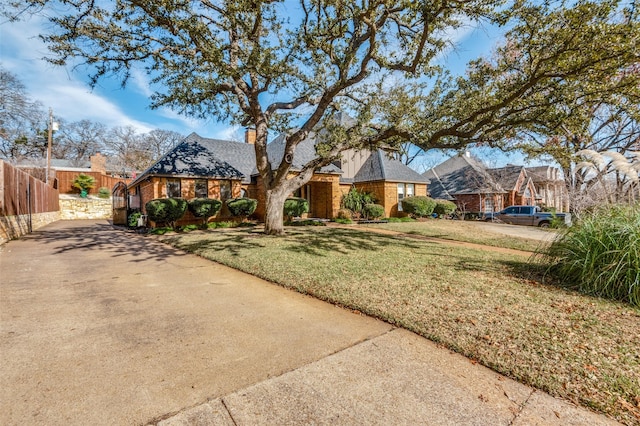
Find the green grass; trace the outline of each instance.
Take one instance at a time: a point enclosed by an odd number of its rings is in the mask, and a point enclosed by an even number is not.
[[[423,236],[484,245],[534,252],[540,248],[541,242],[537,240],[497,234],[481,229],[475,221],[456,221],[436,219],[430,220],[423,221],[399,222],[381,224],[372,224],[360,225],[369,227]]]
[[[597,299],[540,283],[526,257],[436,242],[414,240],[360,230],[325,227],[289,228],[285,237],[266,236],[255,230],[228,230],[217,232],[165,236],[160,239],[183,249],[327,301],[374,316],[422,335],[515,379],[587,407],[591,407],[629,424],[637,424],[640,411],[635,408],[640,391],[640,311],[624,304]]]

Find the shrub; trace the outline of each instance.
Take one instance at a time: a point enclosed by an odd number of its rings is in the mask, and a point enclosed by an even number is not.
[[[633,206],[617,206],[600,209],[585,217],[578,223],[562,232],[545,252],[539,253],[536,258],[546,265],[546,274],[555,277],[562,286],[596,296],[625,301],[640,307],[640,203]]]
[[[401,202],[402,204],[402,208],[404,212],[415,217],[426,217],[430,216],[433,212],[437,202],[429,197],[423,196],[415,196],[413,197],[404,198]]]
[[[341,206],[345,209],[349,210],[354,213],[354,217],[358,217],[363,216],[363,210],[366,204],[373,204],[377,201],[374,195],[370,193],[366,192],[360,191],[353,186],[348,193],[344,195],[341,201]]]
[[[188,208],[191,213],[195,216],[203,219],[203,225],[207,223],[209,217],[211,217],[218,213],[222,206],[222,202],[218,200],[214,199],[206,198],[193,198],[188,201]]]
[[[448,216],[454,213],[457,207],[456,204],[451,201],[447,200],[435,199],[436,204],[433,210],[433,213],[436,213],[439,217]]]
[[[111,191],[106,187],[100,187],[98,191],[98,197],[102,199],[106,199],[110,198],[111,194]]]
[[[152,200],[146,203],[145,207],[149,219],[157,223],[169,224],[173,228],[175,228],[175,222],[183,216],[187,209],[188,202],[181,198],[162,198]]]
[[[353,217],[353,213],[351,210],[343,208],[343,209],[338,210],[336,217],[338,219],[347,220],[351,220]]]
[[[309,202],[303,198],[294,197],[292,198],[286,198],[284,205],[284,215],[290,220],[294,217],[299,217],[303,214],[309,212]]]
[[[81,192],[81,196],[85,197],[89,190],[95,187],[95,179],[91,176],[83,174],[79,174],[74,180],[72,184],[73,187],[79,189]]]
[[[242,217],[247,217],[254,213],[257,207],[257,200],[249,198],[238,198],[234,199],[230,199],[225,202],[230,212],[233,216]]]
[[[378,204],[368,204],[364,206],[363,210],[363,214],[366,219],[377,219],[381,218],[384,214],[384,207]]]
[[[138,225],[138,221],[141,216],[141,214],[139,211],[135,211],[130,214],[127,219],[127,223],[129,227],[137,227]]]

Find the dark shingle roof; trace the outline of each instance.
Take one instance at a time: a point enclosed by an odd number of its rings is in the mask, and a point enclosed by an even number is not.
[[[149,175],[212,178],[235,179],[243,179],[243,174],[227,162],[215,156],[208,145],[213,140],[205,140],[194,134],[192,134],[165,155],[137,178],[131,185]]]
[[[458,194],[499,193],[505,193],[504,189],[496,182],[493,179],[482,164],[473,158],[466,155],[451,158],[423,174],[431,180],[431,184],[429,188],[432,198],[452,199]]]
[[[523,169],[523,166],[507,165],[509,166],[498,168],[493,168],[488,170],[491,175],[495,181],[501,185],[504,189],[511,190],[515,190],[519,176]]]
[[[293,171],[300,171],[304,165],[317,157],[315,148],[316,138],[315,133],[311,133],[308,137],[297,145],[291,165]],[[282,133],[267,145],[267,151],[273,168],[277,168],[283,156],[286,142],[286,134]],[[319,169],[319,173],[341,174],[342,170],[334,165],[330,164]]]
[[[379,148],[377,151],[372,153],[355,175],[353,180],[357,183],[369,181],[384,181],[401,182],[424,183],[429,183],[429,179],[425,176],[421,175],[399,161],[391,157]]]
[[[204,147],[216,158],[229,164],[243,174],[242,183],[250,183],[252,174],[256,173],[256,161],[254,145],[240,142],[206,138],[201,137],[193,132],[186,140],[195,141]]]

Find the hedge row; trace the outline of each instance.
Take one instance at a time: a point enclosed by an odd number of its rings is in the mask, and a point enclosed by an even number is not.
[[[182,218],[188,209],[195,217],[202,218],[204,224],[211,217],[216,215],[220,210],[222,206],[222,202],[216,199],[204,198],[194,198],[189,200],[185,200],[181,198],[160,198],[149,201],[145,205],[148,219],[157,223],[165,224],[175,228],[175,222]],[[229,199],[225,203],[233,216],[240,217],[245,217],[249,216],[255,212],[257,205],[257,200],[248,198]]]

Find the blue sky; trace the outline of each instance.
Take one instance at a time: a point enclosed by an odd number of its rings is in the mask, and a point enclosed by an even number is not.
[[[0,24],[0,64],[7,70],[17,75],[26,87],[32,98],[41,102],[45,108],[52,108],[55,116],[69,122],[87,119],[102,123],[109,127],[120,126],[133,126],[141,132],[146,132],[157,128],[175,131],[185,135],[195,132],[204,137],[239,140],[243,139],[243,129],[210,120],[196,120],[181,116],[168,109],[149,109],[149,98],[153,90],[149,85],[147,77],[142,71],[134,72],[126,88],[122,89],[117,79],[102,79],[92,90],[87,83],[86,75],[70,67],[53,66],[42,59],[48,54],[46,47],[38,38],[38,34],[44,31],[46,23],[42,18],[32,17],[22,22]],[[492,47],[501,39],[493,28],[469,26],[450,35],[457,47],[438,58],[442,65],[455,72],[463,72],[467,62],[481,55],[490,55]],[[440,162],[446,155],[434,152],[423,157],[415,167],[419,172]],[[480,151],[476,154],[495,159],[493,165],[501,165],[508,162],[523,164],[521,156],[506,157]]]

